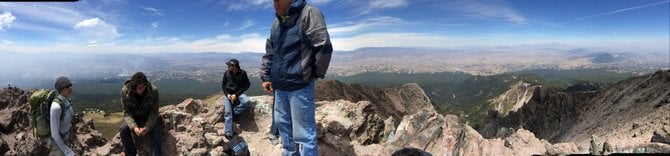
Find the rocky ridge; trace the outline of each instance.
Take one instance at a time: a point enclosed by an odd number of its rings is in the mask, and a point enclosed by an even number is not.
[[[552,138],[550,133],[532,133],[538,128],[530,127],[507,129],[505,134],[498,137],[484,137],[477,131],[454,115],[443,115],[436,112],[428,98],[418,85],[411,84],[389,89],[381,89],[355,84],[348,85],[335,81],[325,81],[317,84],[317,110],[316,114],[319,145],[319,152],[323,155],[389,155],[399,150],[412,148],[435,155],[524,155],[546,154],[551,155],[573,153],[587,153],[589,141],[593,153],[600,152],[670,152],[668,143],[650,143],[646,133],[639,138],[646,138],[647,142],[633,142],[629,144],[620,144],[611,140],[611,136],[601,135],[604,139],[588,136],[586,150],[580,140],[553,144],[551,139],[547,140],[539,138]],[[161,130],[163,153],[171,155],[224,155],[226,141],[222,134],[223,124],[213,120],[222,106],[220,99],[212,100],[187,99],[179,104],[160,107],[160,115],[163,125]],[[7,87],[0,92],[0,133],[0,155],[44,155],[43,146],[30,135],[31,129],[27,105],[27,99],[30,93],[14,87]],[[282,152],[281,145],[271,145],[265,137],[271,121],[271,109],[272,97],[268,96],[249,97],[253,107],[237,121],[235,132],[247,141],[252,155],[278,155]],[[120,140],[118,136],[111,140],[106,140],[96,131],[92,122],[79,119],[75,120],[75,141],[70,145],[80,155],[115,155],[121,152]],[[571,103],[582,100],[573,98],[565,99],[568,95],[555,96],[536,88],[530,100],[515,112],[511,112],[507,117],[527,111],[537,98],[550,98]],[[654,137],[661,142],[668,140],[667,131],[659,131]],[[654,124],[641,123],[635,128],[652,129]],[[585,106],[570,111],[584,112],[595,108]],[[140,146],[140,152],[147,152],[147,146]],[[669,105],[661,104],[657,109],[666,109]],[[550,115],[538,121],[549,121]],[[575,123],[584,122],[574,118]],[[141,143],[147,139],[137,138]],[[565,139],[561,137],[552,137],[558,140]],[[659,95],[668,95],[662,91]]]
[[[653,74],[635,77],[622,81],[607,88],[597,91],[583,91],[565,92],[548,89],[537,86],[532,91],[530,100],[522,102],[522,94],[504,94],[496,99],[503,99],[504,103],[509,104],[523,103],[521,108],[515,111],[511,111],[506,115],[500,111],[489,111],[487,122],[479,131],[488,138],[505,136],[516,129],[523,128],[531,131],[540,138],[548,140],[552,143],[571,142],[580,148],[579,152],[586,153],[593,146],[594,138],[602,138],[601,145],[607,142],[611,148],[612,152],[624,152],[632,146],[642,146],[646,144],[652,144],[650,138],[663,136],[666,138],[670,136],[666,131],[670,130],[670,80],[670,71],[659,71]],[[665,142],[657,146],[667,148],[669,142],[660,140],[654,142]],[[518,89],[511,92],[521,92]]]

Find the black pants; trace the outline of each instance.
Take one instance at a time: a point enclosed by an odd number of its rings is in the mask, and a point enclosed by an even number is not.
[[[125,154],[129,156],[133,156],[137,155],[137,150],[135,146],[135,144],[132,138],[132,130],[130,129],[125,121],[123,121],[123,122],[120,129],[120,133],[121,141],[124,151]],[[161,156],[160,135],[160,127],[161,129],[160,122],[161,124],[160,119],[156,123],[152,129],[148,134],[150,136],[151,146],[151,155],[156,156]]]

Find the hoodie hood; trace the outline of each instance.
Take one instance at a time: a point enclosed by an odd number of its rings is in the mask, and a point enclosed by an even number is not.
[[[292,14],[299,13],[301,12],[305,5],[305,0],[292,0],[291,4],[288,10],[287,15],[291,16]]]

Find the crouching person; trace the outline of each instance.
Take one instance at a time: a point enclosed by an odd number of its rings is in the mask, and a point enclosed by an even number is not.
[[[238,59],[232,59],[227,62],[228,68],[224,74],[222,82],[222,90],[225,95],[223,99],[224,101],[224,136],[228,139],[232,138],[233,134],[233,120],[240,115],[245,111],[248,104],[248,97],[243,93],[250,87],[250,83],[246,71],[241,69],[239,63]]]
[[[138,72],[133,75],[131,79],[125,82],[121,91],[121,96],[122,108],[124,112],[124,123],[121,124],[120,133],[121,141],[125,155],[135,156],[137,153],[135,143],[132,138],[132,133],[137,137],[144,137],[148,135],[150,138],[151,146],[151,155],[157,156],[161,156],[160,135],[160,123],[158,115],[159,99],[158,88],[150,83],[142,72]]]

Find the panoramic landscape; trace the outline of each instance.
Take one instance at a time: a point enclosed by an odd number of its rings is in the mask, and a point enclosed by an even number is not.
[[[670,0],[615,1],[545,1],[519,2],[502,0],[466,1],[457,0],[439,1],[425,0],[355,1],[307,0],[323,11],[334,49],[326,77],[317,81],[315,96],[319,155],[389,155],[404,148],[434,155],[526,155],[670,153]],[[251,86],[246,92],[253,106],[236,122],[235,133],[247,141],[251,155],[281,155],[283,147],[269,143],[266,137],[272,118],[273,96],[262,91],[260,78],[262,59],[273,18],[273,2],[265,0],[243,1],[159,2],[115,0],[90,1],[83,0],[72,2],[38,2],[32,3],[0,2],[0,143],[0,155],[44,155],[49,152],[45,144],[34,137],[28,98],[37,89],[53,89],[57,76],[68,76],[72,82],[73,126],[75,141],[68,144],[77,155],[120,155],[122,150],[119,133],[123,116],[120,91],[123,85],[136,72],[143,72],[160,91],[159,114],[164,155],[226,155],[228,139],[222,135],[223,123],[212,120],[223,107],[221,81],[230,59],[237,59],[249,76]],[[138,149],[146,155],[150,147],[139,145]],[[559,11],[568,8],[575,11],[567,13]]]

